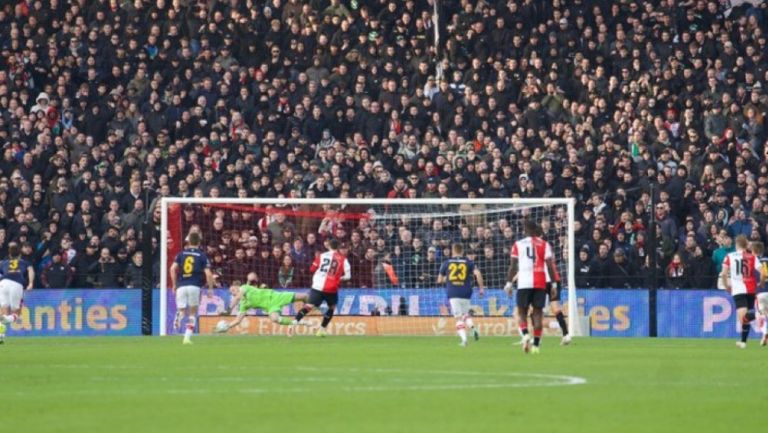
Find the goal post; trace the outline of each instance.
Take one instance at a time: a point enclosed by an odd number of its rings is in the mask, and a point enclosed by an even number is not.
[[[487,293],[482,299],[476,290],[471,301],[476,324],[482,333],[506,336],[517,332],[513,301],[503,291],[512,243],[523,237],[522,220],[533,217],[544,231],[544,238],[552,244],[563,287],[563,306],[572,335],[586,335],[579,317],[575,277],[574,229],[575,209],[574,200],[563,198],[484,199],[395,199],[177,198],[162,198],[159,327],[160,336],[169,334],[176,304],[168,289],[170,265],[191,229],[201,232],[203,247],[212,263],[218,287],[212,299],[203,290],[200,325],[201,332],[208,332],[215,320],[231,311],[227,287],[234,281],[243,281],[248,271],[256,271],[262,283],[279,290],[306,291],[310,282],[309,263],[327,238],[339,239],[352,265],[352,280],[342,287],[332,326],[340,334],[385,335],[454,335],[445,291],[435,282],[440,263],[449,256],[452,243],[463,244],[466,255],[473,260],[484,277]],[[280,333],[279,327],[269,323],[260,311],[253,311],[242,332],[262,334]],[[558,323],[550,317],[547,328],[552,335],[559,335]],[[288,305],[282,314],[292,315],[295,309]]]

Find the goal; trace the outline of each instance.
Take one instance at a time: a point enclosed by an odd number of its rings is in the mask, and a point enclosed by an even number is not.
[[[334,319],[329,328],[330,333],[344,335],[454,335],[446,292],[436,283],[440,265],[449,256],[451,244],[461,243],[484,277],[487,292],[481,298],[476,290],[471,301],[475,324],[483,335],[517,335],[517,322],[514,312],[514,300],[503,292],[510,260],[510,248],[515,241],[523,237],[523,221],[528,218],[536,219],[553,248],[563,287],[563,306],[572,335],[585,335],[578,317],[574,254],[574,202],[569,199],[309,199],[165,198],[161,201],[162,217],[160,299],[160,335],[170,334],[176,303],[168,290],[170,265],[192,229],[200,233],[216,279],[216,288],[212,297],[203,291],[200,308],[200,333],[211,333],[216,322],[233,311],[227,288],[235,281],[245,281],[247,273],[255,270],[261,283],[279,290],[306,291],[310,283],[309,267],[315,255],[324,250],[324,240],[338,239],[351,264],[352,278],[340,291]],[[271,323],[261,311],[255,310],[231,333],[267,335],[284,333],[286,329]],[[561,335],[556,319],[545,317],[545,333]],[[285,307],[282,315],[294,315],[297,305]],[[306,321],[319,324],[321,316],[307,316]]]

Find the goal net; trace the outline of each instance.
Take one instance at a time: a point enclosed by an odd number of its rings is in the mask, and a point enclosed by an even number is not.
[[[577,312],[573,246],[574,203],[568,199],[411,199],[400,200],[164,198],[161,203],[162,215],[160,319],[160,335],[171,333],[176,301],[169,291],[169,267],[192,230],[202,234],[202,247],[210,259],[216,282],[213,297],[203,290],[200,307],[200,333],[211,333],[218,321],[236,311],[227,289],[235,281],[245,281],[249,272],[256,271],[260,283],[278,290],[306,292],[311,282],[310,266],[316,254],[325,251],[324,242],[333,238],[338,240],[351,265],[352,278],[341,287],[334,318],[328,329],[329,333],[340,335],[455,335],[445,290],[437,282],[440,265],[450,254],[451,244],[462,243],[467,257],[474,261],[485,279],[486,293],[481,298],[476,289],[471,302],[475,325],[482,335],[516,336],[518,327],[514,311],[515,301],[503,292],[510,260],[510,249],[516,240],[523,238],[523,220],[532,218],[540,225],[544,238],[552,245],[563,288],[562,302],[572,335],[582,335]],[[285,328],[271,322],[263,312],[254,309],[243,322],[229,333],[268,335],[286,333]],[[545,316],[545,334],[560,335],[559,324],[549,313]],[[319,326],[322,313],[316,312],[303,320]],[[282,315],[292,317],[301,303],[284,307]],[[302,326],[297,333],[312,331]]]

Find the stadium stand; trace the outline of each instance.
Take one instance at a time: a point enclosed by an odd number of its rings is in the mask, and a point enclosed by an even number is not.
[[[737,234],[768,241],[768,173],[765,123],[768,75],[765,3],[761,1],[617,1],[564,0],[455,1],[377,0],[83,1],[1,1],[0,22],[0,257],[11,240],[20,240],[44,287],[136,287],[141,279],[142,222],[159,223],[159,196],[240,197],[573,197],[577,198],[578,280],[583,287],[640,287],[649,284],[648,237],[656,237],[661,286],[712,288],[720,259]],[[246,248],[220,251],[213,262],[237,264],[244,254],[255,259],[249,266],[273,261],[283,266],[274,274],[274,286],[300,285],[306,275],[293,271],[305,252],[283,260],[283,241],[313,245],[336,232],[261,230],[234,233],[230,220],[205,222],[245,241]],[[387,283],[382,268],[414,248],[415,240],[394,237],[367,257],[376,277]],[[489,254],[478,236],[504,237],[497,227],[477,227],[469,236],[477,257]],[[660,230],[648,234],[650,211],[656,213]],[[649,185],[655,185],[657,208],[650,209]],[[461,238],[455,226],[447,236]],[[434,281],[425,265],[425,281]],[[151,240],[157,249],[158,229]]]

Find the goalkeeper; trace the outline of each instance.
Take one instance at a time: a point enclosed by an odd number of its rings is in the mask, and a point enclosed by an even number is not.
[[[292,320],[281,316],[280,312],[284,306],[288,305],[296,301],[306,302],[309,296],[305,293],[281,292],[265,287],[263,284],[257,287],[255,284],[258,278],[255,272],[248,273],[248,283],[242,285],[237,281],[232,284],[229,289],[232,296],[232,305],[239,305],[237,317],[225,327],[215,330],[218,332],[223,333],[236,326],[245,318],[246,312],[250,309],[260,309],[269,315],[272,322],[282,325],[295,325]]]

